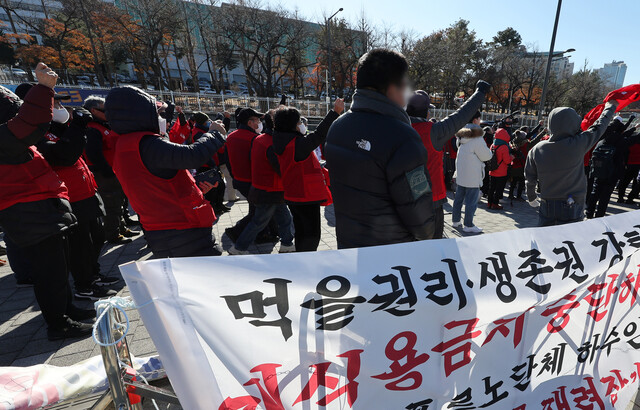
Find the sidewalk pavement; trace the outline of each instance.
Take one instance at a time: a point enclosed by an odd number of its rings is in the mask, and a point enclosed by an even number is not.
[[[36,305],[32,288],[17,288],[9,265],[0,267],[0,366],[28,366],[43,363],[60,366],[66,366],[100,354],[98,347],[91,338],[49,342],[46,336],[46,328]],[[505,202],[503,211],[490,211],[486,209],[486,200],[481,200],[474,220],[475,224],[484,229],[484,234],[522,228],[535,227],[537,223],[537,211],[523,201]],[[120,276],[118,265],[137,260],[149,259],[150,254],[143,237],[139,235],[131,244],[116,246],[106,246],[101,261],[102,273],[111,276]],[[129,310],[130,329],[127,337],[131,351],[136,356],[156,355],[156,349],[136,310]],[[232,211],[221,216],[214,228],[216,237],[222,244],[225,250],[231,247],[232,243],[224,234],[224,229],[231,226],[248,212],[248,205],[246,201],[231,203]],[[323,208],[322,235],[319,250],[337,249],[333,207]],[[451,226],[451,212],[452,196],[449,192],[449,204],[445,205],[445,233],[450,239],[467,235]],[[614,197],[609,207],[610,214],[638,209],[636,206],[617,204]],[[250,247],[251,253],[274,253],[278,250],[275,243]],[[130,295],[123,280],[115,288],[121,297]],[[78,301],[81,307],[92,307],[92,302]]]

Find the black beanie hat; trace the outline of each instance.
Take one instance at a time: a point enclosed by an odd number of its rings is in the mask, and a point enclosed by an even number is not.
[[[299,112],[296,108],[286,106],[282,106],[275,111],[274,121],[274,130],[284,132],[295,132],[297,129],[297,125],[300,120],[301,116]]]

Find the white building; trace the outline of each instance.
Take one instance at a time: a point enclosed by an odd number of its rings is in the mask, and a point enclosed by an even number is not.
[[[600,76],[605,83],[608,88],[615,89],[621,88],[623,86],[625,77],[626,76],[627,66],[623,61],[613,61],[612,63],[608,63],[604,64],[604,67],[598,70]]]

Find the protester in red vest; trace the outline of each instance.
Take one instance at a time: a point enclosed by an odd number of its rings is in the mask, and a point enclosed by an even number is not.
[[[512,162],[513,158],[510,154],[509,148],[510,134],[505,128],[500,128],[496,131],[493,144],[491,147],[492,152],[494,152],[497,158],[498,164],[498,168],[489,172],[490,176],[490,184],[488,198],[488,209],[501,210],[504,208],[499,203],[499,202],[503,195],[504,188],[505,188],[508,176],[507,176],[509,164]]]
[[[640,193],[640,184],[638,180],[638,176],[640,172],[640,144],[630,145],[626,165],[625,172],[618,186],[618,203],[624,203],[633,204],[635,199],[637,198]],[[633,114],[627,121],[625,125],[625,129],[628,128],[635,119]],[[625,199],[625,192],[630,183],[632,183],[631,191],[627,197],[626,202]]]
[[[104,98],[97,96],[90,96],[84,102],[83,107],[91,113],[94,120],[88,123],[87,136],[87,143],[85,151],[85,158],[90,169],[93,173],[98,186],[98,190],[103,200],[106,213],[104,220],[104,227],[107,242],[114,244],[126,244],[132,241],[131,237],[136,236],[138,233],[127,229],[123,216],[123,207],[126,201],[120,184],[112,169],[116,142],[118,137],[117,133],[112,130],[107,123],[104,110]]]
[[[232,209],[224,205],[224,196],[226,185],[223,179],[223,176],[219,168],[219,155],[224,154],[225,147],[224,146],[218,150],[209,161],[196,170],[197,173],[210,172],[217,172],[219,177],[219,185],[205,194],[205,198],[210,202],[215,212],[218,216],[230,211]],[[194,124],[192,130],[191,142],[197,142],[204,134],[209,132],[212,122],[208,115],[202,112],[195,112],[192,117]]]
[[[251,186],[251,161],[250,157],[252,141],[262,132],[264,125],[261,120],[265,114],[256,112],[253,108],[242,108],[237,111],[236,115],[237,129],[228,135],[226,143],[226,150],[228,158],[228,168],[233,180],[233,185],[244,197],[248,199]],[[249,200],[249,213],[239,221],[232,227],[225,229],[226,234],[232,242],[236,241],[253,217],[255,212],[255,206]],[[269,229],[265,229],[258,237],[257,242],[261,243],[278,241],[276,237],[268,233]]]
[[[85,148],[87,124],[92,118],[90,113],[82,108],[75,108],[72,120],[68,111],[61,105],[61,101],[71,97],[65,95],[55,94],[54,100],[53,120],[44,139],[37,144],[37,148],[58,175],[67,188],[72,210],[77,219],[77,225],[71,229],[67,237],[69,249],[68,256],[68,266],[73,276],[76,298],[95,300],[116,295],[115,291],[103,288],[103,286],[117,283],[119,278],[100,275],[100,266],[98,261],[105,239],[103,223],[104,209],[94,177],[82,157]],[[25,82],[16,88],[16,94],[23,99],[33,85]]]
[[[176,106],[175,109],[179,116],[170,129],[168,133],[170,141],[174,143],[180,144],[191,143],[191,128],[190,124],[185,115],[181,106]]]
[[[282,106],[276,110],[274,121],[273,145],[279,161],[283,181],[284,195],[293,216],[293,222],[295,229],[295,252],[316,251],[321,237],[320,205],[331,203],[331,194],[327,185],[322,167],[314,152],[317,147],[324,143],[330,126],[344,110],[344,100],[337,98],[334,104],[334,109],[329,112],[318,126],[314,132],[307,134],[298,110],[292,107]]]
[[[427,159],[427,169],[430,177],[434,209],[435,231],[433,239],[439,239],[443,237],[444,231],[444,213],[443,206],[447,198],[445,182],[443,159],[443,149],[446,144],[451,141],[457,131],[463,127],[472,116],[481,107],[490,86],[483,82],[476,93],[470,97],[462,107],[454,113],[443,120],[436,123],[429,121],[430,111],[435,108],[431,103],[430,97],[426,92],[421,90],[415,91],[409,100],[406,110],[411,119],[412,126],[419,134],[428,154]]]
[[[169,257],[204,256],[220,255],[222,251],[215,241],[212,231],[212,225],[216,219],[213,209],[202,193],[214,187],[210,184],[201,184],[199,189],[188,170],[197,168],[207,162],[225,142],[221,133],[225,131],[221,124],[216,126],[217,130],[200,138],[200,140],[188,146],[175,144],[159,135],[159,119],[154,97],[135,87],[114,87],[108,94],[105,105],[107,118],[113,130],[119,134],[114,159],[113,168],[133,208],[138,214],[149,247],[156,258]]]
[[[265,126],[264,133],[256,137],[253,141],[251,152],[252,185],[249,194],[249,201],[256,207],[253,217],[234,244],[228,251],[231,255],[249,254],[248,248],[254,241],[258,234],[268,226],[271,219],[275,219],[281,243],[279,253],[288,253],[296,250],[293,244],[292,219],[289,210],[284,202],[284,190],[278,158],[273,147],[273,132],[274,124],[271,114],[265,114],[264,119]]]
[[[84,336],[91,334],[91,325],[76,322],[95,317],[95,310],[82,310],[72,305],[72,295],[69,287],[64,235],[76,222],[71,210],[67,188],[44,158],[33,145],[42,140],[53,117],[53,92],[58,76],[42,62],[34,69],[38,82],[26,95],[24,101],[5,88],[0,86],[0,193],[0,226],[22,256],[30,259],[30,278],[33,282],[35,296],[47,326],[47,335],[50,340]]]

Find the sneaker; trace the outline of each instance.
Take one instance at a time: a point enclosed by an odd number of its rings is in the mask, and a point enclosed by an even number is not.
[[[229,255],[248,255],[251,254],[247,251],[242,251],[237,249],[234,244],[228,251]]]
[[[88,336],[92,334],[92,325],[78,322],[67,317],[66,322],[63,326],[55,328],[49,327],[47,331],[48,340],[51,341],[60,340],[68,338],[75,338],[84,337]]]
[[[455,228],[461,228],[462,226],[462,222],[452,222],[452,227]]]
[[[127,244],[132,242],[132,240],[131,238],[127,238],[122,235],[117,236],[117,237],[107,240],[108,243],[116,245],[120,245]]]
[[[141,231],[137,231],[127,228],[122,231],[122,236],[124,236],[126,238],[131,238],[139,235]]]
[[[119,282],[120,278],[116,277],[106,276],[101,274],[97,274],[93,284],[97,286],[109,286]]]
[[[83,321],[97,318],[96,317],[96,313],[95,309],[81,309],[77,307],[72,305],[67,311],[67,316],[75,321]]]
[[[502,205],[498,204],[493,204],[493,208],[491,209],[498,210],[502,210],[504,209]]]
[[[117,295],[116,291],[109,289],[105,289],[98,286],[94,286],[89,288],[77,288],[74,294],[76,298],[90,300],[95,301],[100,299],[112,297]]]
[[[279,249],[279,253],[291,253],[295,252],[296,249],[294,244],[290,245],[287,245],[281,244]]]
[[[483,231],[482,229],[476,226],[466,227],[467,226],[463,227],[463,231],[466,233],[472,233],[476,234],[484,232]]]

